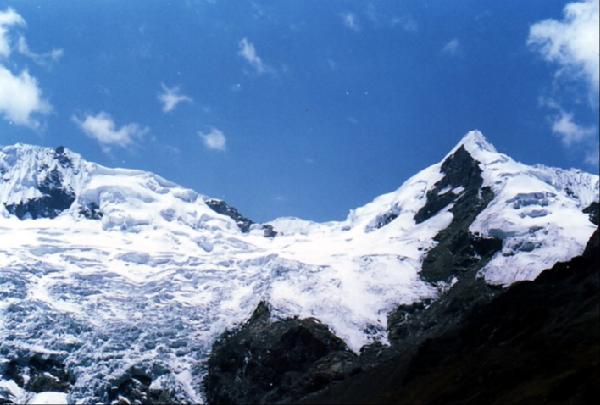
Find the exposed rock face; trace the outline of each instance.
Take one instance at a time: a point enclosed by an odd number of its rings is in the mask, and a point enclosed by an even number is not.
[[[469,231],[469,227],[476,217],[489,203],[493,198],[493,192],[487,187],[482,187],[483,181],[479,164],[462,146],[442,163],[441,170],[445,175],[427,194],[427,200],[425,206],[414,215],[417,223],[427,220],[449,204],[453,203],[451,210],[453,217],[452,223],[434,238],[438,244],[429,253],[425,260],[420,274],[423,279],[430,282],[443,281],[451,281],[453,277],[463,278],[461,276],[479,269],[503,246],[500,239],[483,238],[478,235],[472,235]]]
[[[251,226],[255,222],[245,217],[235,208],[226,203],[225,201],[213,198],[209,198],[205,199],[205,203],[214,211],[220,214],[225,215],[229,217],[234,220],[242,232],[248,232]]]
[[[434,185],[434,188],[427,192],[427,202],[415,215],[415,222],[420,223],[431,218],[449,204],[457,199],[461,194],[465,193],[469,194],[478,193],[483,181],[481,175],[481,170],[477,161],[461,146],[454,154],[450,156],[442,163],[441,170],[444,176],[441,180]]]
[[[149,369],[139,366],[133,366],[125,373],[115,380],[111,382],[107,397],[103,399],[111,404],[128,405],[145,405],[162,404],[166,405],[173,404],[182,404],[181,399],[176,398],[175,394],[171,390],[152,386],[152,381],[162,374],[168,373],[168,370],[154,369]]]
[[[584,254],[568,262],[555,265],[552,270],[544,271],[536,280],[516,283],[490,302],[472,309],[459,325],[423,342],[420,346],[402,350],[388,360],[371,369],[331,386],[325,391],[304,399],[308,403],[416,403],[439,404],[455,403],[468,404],[493,403],[592,403],[600,394],[598,383],[600,376],[600,250],[599,235],[597,230],[590,241]]]
[[[239,229],[243,232],[248,232],[253,225],[259,226],[263,231],[265,237],[274,237],[278,234],[271,225],[258,225],[252,220],[245,217],[235,208],[226,203],[225,201],[213,198],[208,198],[204,201],[212,210],[220,214],[228,216],[235,221]]]
[[[95,220],[101,220],[103,215],[97,203],[91,202],[86,205],[81,207],[78,213],[87,219]]]
[[[65,149],[63,146],[59,146],[55,149],[54,154],[54,159],[56,159],[63,168],[73,168],[73,163],[69,157],[65,154]]]
[[[583,212],[589,214],[590,220],[593,224],[598,225],[599,225],[600,219],[600,204],[597,202],[592,202],[589,206],[584,209],[583,208]]]
[[[169,370],[156,366],[135,365],[131,367],[124,373],[116,378],[107,379],[105,389],[95,398],[96,402],[124,405],[181,404],[186,403],[171,390],[159,384],[152,384],[156,379],[168,374]],[[24,352],[21,356],[0,364],[0,380],[12,380],[22,389],[31,393],[46,392],[70,392],[75,382],[73,377],[67,371],[60,355]],[[3,393],[0,386],[0,393],[6,398],[10,398],[9,392]],[[6,399],[3,403],[13,403]]]
[[[333,381],[342,379],[357,372],[356,355],[349,350],[342,340],[333,335],[327,327],[313,319],[289,319],[271,322],[269,308],[262,302],[256,309],[250,320],[238,331],[226,334],[215,344],[209,363],[209,375],[205,380],[206,396],[210,404],[224,404],[292,402],[305,395],[323,388]]]
[[[372,224],[372,229],[379,229],[387,225],[392,222],[392,221],[398,217],[398,213],[394,211],[390,211],[383,214],[377,217],[373,225]]]
[[[41,197],[31,199],[14,204],[5,204],[6,209],[12,214],[16,215],[19,219],[32,218],[30,219],[47,218],[54,218],[64,211],[68,209],[75,200],[75,195],[73,191],[63,186],[61,174],[56,168],[48,172],[47,176],[41,181],[37,188],[42,193]]]
[[[68,373],[65,368],[60,355],[54,354],[47,354],[33,353],[25,351],[15,358],[13,358],[4,363],[0,363],[0,379],[12,380],[20,387],[30,392],[44,392],[48,391],[59,392],[69,392],[72,382]]]
[[[391,342],[398,345],[417,344],[423,339],[438,333],[457,323],[473,307],[489,301],[501,290],[487,285],[483,280],[476,278],[478,272],[502,246],[502,240],[495,238],[487,238],[469,233],[469,226],[494,197],[490,188],[482,187],[483,181],[479,164],[462,146],[442,163],[442,170],[444,176],[427,195],[426,205],[415,215],[415,222],[423,221],[438,212],[448,204],[453,203],[451,210],[453,217],[451,224],[435,236],[437,245],[429,251],[424,261],[420,276],[427,281],[452,283],[451,288],[435,302],[423,302],[410,305],[402,305],[388,315],[388,337]],[[459,194],[451,191],[459,189]]]
[[[275,231],[274,227],[271,225],[265,224],[267,225],[262,225],[265,238],[266,237],[271,238],[276,236],[277,235],[277,231]]]

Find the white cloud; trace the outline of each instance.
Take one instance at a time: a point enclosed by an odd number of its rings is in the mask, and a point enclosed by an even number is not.
[[[271,68],[263,62],[263,60],[259,57],[253,44],[245,37],[239,42],[238,47],[239,47],[238,54],[250,64],[255,70],[259,74],[270,72]]]
[[[31,116],[37,113],[44,114],[50,112],[51,108],[49,103],[42,97],[42,93],[35,78],[26,71],[22,71],[20,74],[16,75],[2,65],[0,65],[0,113],[7,119],[19,125],[23,125],[35,128],[40,124]]]
[[[8,58],[10,56],[11,50],[8,34],[8,28],[12,26],[25,26],[26,24],[24,19],[17,13],[11,8],[5,9],[7,10],[0,11],[0,57]]]
[[[53,49],[50,51],[42,53],[38,53],[31,51],[26,41],[25,37],[20,36],[17,45],[17,49],[19,53],[29,58],[37,64],[42,65],[49,65],[53,63],[58,62],[62,57],[64,53],[63,49]]]
[[[360,30],[360,26],[359,26],[357,17],[352,13],[347,12],[341,15],[343,24],[349,29],[354,31],[358,31]]]
[[[4,64],[0,63],[0,116],[14,124],[27,126],[31,128],[37,128],[41,125],[33,116],[37,114],[48,114],[51,110],[51,105],[42,96],[42,92],[36,79],[25,69],[16,74]],[[25,20],[11,7],[0,11],[0,61],[15,66],[10,59],[14,44],[9,34],[11,29],[26,26]],[[46,54],[37,54],[29,50],[25,38],[21,36],[18,40],[16,50],[20,53],[32,59],[37,63],[48,58],[58,60],[62,55],[62,50],[54,50]]]
[[[117,128],[115,123],[109,114],[102,111],[95,115],[87,115],[82,119],[74,117],[72,119],[86,135],[98,141],[105,152],[109,151],[111,146],[126,147],[130,146],[136,138],[141,138],[148,130],[135,123],[130,123]]]
[[[449,55],[455,55],[460,52],[461,46],[460,42],[458,38],[454,38],[447,42],[442,49],[442,52]]]
[[[564,19],[559,21],[551,19],[540,21],[531,26],[527,43],[536,50],[548,61],[557,63],[569,71],[584,75],[591,85],[593,90],[597,91],[599,80],[599,4],[598,0],[589,0],[582,2],[568,3],[564,8]]]
[[[224,151],[226,148],[226,138],[223,132],[216,128],[212,128],[207,132],[198,131],[198,134],[207,148],[213,150]]]
[[[591,99],[597,99],[599,80],[599,0],[585,0],[580,2],[572,2],[565,5],[562,19],[548,19],[537,22],[530,27],[527,44],[547,61],[558,66],[557,77],[583,79],[589,86]],[[594,151],[597,159],[597,126],[584,126],[577,123],[574,119],[573,114],[567,112],[561,107],[565,100],[550,100],[543,102],[543,105],[555,111],[552,118],[552,132],[559,137],[565,147],[577,147],[577,151],[583,148]],[[589,153],[583,159],[588,164],[592,160]]]
[[[162,92],[158,96],[159,101],[162,103],[162,109],[165,114],[175,109],[177,105],[183,102],[190,102],[193,100],[188,96],[181,93],[180,88],[176,86],[171,88],[161,83]]]
[[[563,144],[568,147],[573,145],[590,139],[595,134],[596,130],[594,127],[584,127],[577,124],[573,119],[573,115],[560,110],[559,114],[553,122],[552,129],[553,133],[560,137]]]

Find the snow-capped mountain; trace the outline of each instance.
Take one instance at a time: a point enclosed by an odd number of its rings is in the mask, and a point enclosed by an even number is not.
[[[51,149],[21,144],[0,148],[0,397],[17,402],[31,401],[37,391],[33,383],[41,378],[28,364],[43,358],[44,372],[57,380],[55,390],[73,402],[118,401],[121,381],[135,369],[145,370],[147,385],[180,401],[202,402],[202,382],[213,342],[223,333],[248,319],[261,300],[270,304],[273,317],[317,318],[356,352],[371,341],[387,342],[388,314],[397,307],[440,297],[458,281],[469,268],[489,284],[507,286],[516,281],[535,279],[542,270],[580,254],[596,227],[585,210],[598,200],[599,176],[578,171],[522,164],[495,150],[477,130],[467,134],[443,159],[407,180],[400,188],[350,212],[346,220],[320,223],[294,218],[278,218],[266,224],[256,224],[223,201],[206,197],[148,172],[102,167],[62,147]],[[68,375],[64,383],[56,373]]]

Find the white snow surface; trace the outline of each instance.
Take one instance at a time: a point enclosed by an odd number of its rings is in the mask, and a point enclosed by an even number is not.
[[[36,394],[26,403],[33,405],[33,404],[38,405],[56,405],[67,404],[67,394],[60,392],[41,392]]]
[[[58,170],[77,198],[70,208],[55,219],[19,220],[0,205],[0,342],[9,349],[61,354],[77,380],[68,402],[84,401],[111,378],[138,364],[162,364],[171,372],[152,383],[171,386],[192,402],[202,402],[201,382],[212,343],[222,332],[244,322],[262,299],[270,303],[274,317],[315,317],[327,325],[355,351],[375,340],[385,342],[387,313],[397,306],[436,297],[444,286],[427,284],[418,277],[422,260],[435,243],[432,238],[451,223],[450,205],[425,222],[416,225],[413,216],[425,204],[427,191],[443,176],[439,162],[408,179],[400,188],[350,212],[346,220],[321,223],[284,217],[270,222],[279,234],[274,238],[265,238],[258,230],[243,234],[232,219],[214,212],[204,202],[203,196],[147,172],[108,168],[86,161],[71,151],[64,152],[73,165],[60,165],[51,149],[19,144],[0,149],[0,203],[17,203],[40,195],[35,187],[48,170]],[[581,253],[595,228],[581,210],[598,199],[598,177],[584,172],[521,164],[494,149],[478,131],[469,132],[448,155],[462,145],[482,165],[484,185],[492,188],[496,197],[471,226],[471,231],[504,238],[504,247],[480,272],[489,283],[507,285],[515,281],[534,279],[542,270]],[[95,202],[104,214],[102,220],[86,220],[79,213],[81,207]],[[397,218],[379,229],[375,226],[382,215],[393,213]]]
[[[487,141],[480,132],[472,131],[464,139],[465,147],[480,164],[485,185],[492,188],[495,198],[469,228],[471,232],[479,232],[486,236],[494,236],[503,238],[503,248],[480,272],[488,283],[507,286],[516,281],[533,280],[545,269],[560,261],[566,261],[581,254],[595,227],[581,211],[599,198],[599,176],[572,169],[564,170],[541,165],[529,166],[515,161],[506,155],[498,152]]]

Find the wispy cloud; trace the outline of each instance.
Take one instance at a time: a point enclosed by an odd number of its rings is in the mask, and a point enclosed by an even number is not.
[[[453,56],[458,54],[461,50],[461,44],[459,39],[457,38],[453,38],[444,45],[441,50],[444,54]]]
[[[17,45],[17,51],[24,56],[28,57],[34,62],[39,65],[48,66],[59,61],[63,57],[64,53],[63,49],[52,49],[51,51],[40,53],[33,52],[29,47],[26,40],[24,36],[20,36]]]
[[[247,63],[251,65],[258,74],[262,74],[267,73],[273,70],[266,64],[263,61],[258,55],[256,50],[254,44],[244,37],[238,44],[238,55],[242,57]]]
[[[564,18],[560,20],[549,19],[538,22],[531,26],[527,43],[535,50],[541,54],[543,58],[550,62],[558,64],[561,68],[558,73],[573,72],[578,75],[583,75],[592,87],[592,91],[597,92],[599,81],[599,0],[588,0],[583,2],[568,3],[564,8]]]
[[[360,26],[358,20],[358,19],[355,14],[348,12],[346,12],[341,14],[342,21],[345,27],[353,31],[357,32],[360,30]]]
[[[97,141],[105,152],[110,151],[110,148],[114,146],[124,148],[131,146],[136,139],[143,137],[144,134],[148,132],[147,128],[135,123],[128,123],[118,128],[111,116],[104,112],[100,112],[94,116],[89,114],[82,118],[74,116],[71,118],[87,136]]]
[[[161,84],[161,91],[158,96],[159,101],[162,103],[162,110],[165,114],[175,109],[177,105],[183,102],[191,102],[192,98],[186,95],[182,94],[180,88],[177,86],[173,87],[169,87],[162,83]]]
[[[16,11],[11,8],[5,9],[7,10],[0,11],[0,57],[7,58],[11,55],[11,48],[9,39],[8,35],[9,27],[20,26],[24,26],[26,25],[25,21]]]
[[[377,11],[373,3],[368,3],[365,10],[365,14],[367,19],[376,25],[379,21],[380,17],[380,15]]]
[[[222,131],[218,129],[213,127],[209,131],[205,132],[199,131],[198,134],[202,141],[205,147],[211,150],[224,151],[226,150],[226,139],[225,135]]]
[[[574,120],[572,114],[561,111],[556,117],[552,125],[552,132],[557,135],[565,146],[569,147],[573,145],[592,138],[596,132],[595,127],[585,127],[577,124]]]
[[[413,17],[408,15],[397,17],[392,17],[391,22],[392,27],[400,26],[405,32],[414,33],[418,31],[418,23]]]

